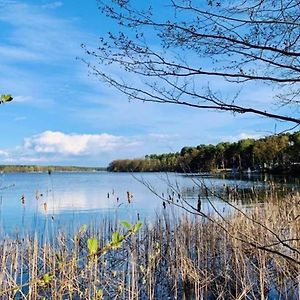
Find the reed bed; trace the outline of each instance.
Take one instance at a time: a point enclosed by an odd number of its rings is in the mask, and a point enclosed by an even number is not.
[[[86,228],[79,228],[76,234],[59,233],[52,239],[42,241],[36,236],[14,239],[7,238],[0,245],[0,299],[299,299],[300,284],[300,197],[298,193],[292,193],[283,199],[270,199],[264,203],[253,203],[250,209],[233,210],[231,214],[223,217],[214,215],[209,218],[188,214],[175,217],[171,207],[165,210],[151,223],[146,221],[139,231],[127,237],[119,248],[107,250],[92,256],[88,254],[87,241],[91,236],[96,237],[99,243],[99,249],[104,249],[114,231],[126,234],[126,230],[117,221],[103,220],[99,225]]]

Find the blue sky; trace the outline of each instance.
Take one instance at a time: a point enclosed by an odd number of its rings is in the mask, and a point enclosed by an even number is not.
[[[263,136],[274,131],[275,121],[264,119],[249,115],[245,116],[234,116],[230,114],[203,111],[187,108],[149,103],[129,102],[125,97],[88,74],[87,67],[75,57],[84,57],[84,53],[80,46],[82,42],[95,48],[99,36],[104,35],[106,31],[117,29],[113,23],[101,15],[94,0],[86,1],[28,1],[0,0],[0,93],[12,93],[15,101],[0,107],[1,136],[0,141],[0,164],[47,164],[105,166],[113,159],[122,158],[141,157],[145,154],[178,151],[184,146],[237,140],[241,138]],[[253,91],[248,96],[250,102],[265,93],[267,98],[268,90]],[[281,124],[277,124],[277,130],[284,128]]]

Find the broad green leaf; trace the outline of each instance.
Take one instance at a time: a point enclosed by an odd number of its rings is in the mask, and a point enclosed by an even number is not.
[[[121,246],[121,244],[124,238],[125,237],[118,232],[113,232],[112,236],[112,240],[111,244],[113,249],[120,248]]]
[[[124,220],[124,221],[119,222],[125,227],[129,229],[133,228],[132,227],[132,226],[128,221]]]
[[[123,235],[122,235],[118,232],[113,232],[112,237],[112,242],[114,243],[118,243],[122,241],[123,239]]]
[[[87,246],[89,251],[89,255],[93,255],[97,253],[98,249],[98,243],[97,238],[89,238],[87,241]]]

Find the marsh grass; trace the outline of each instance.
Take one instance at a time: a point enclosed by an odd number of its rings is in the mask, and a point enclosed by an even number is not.
[[[6,239],[0,245],[0,299],[7,299],[299,299],[300,237],[300,198],[298,193],[291,193],[283,199],[271,198],[263,204],[258,202],[251,203],[251,208],[242,211],[233,210],[231,214],[224,217],[213,216],[209,219],[189,214],[175,216],[170,208],[165,210],[151,223],[145,222],[139,232],[126,238],[121,247],[102,252],[101,255],[89,256],[86,241],[92,236],[97,238],[100,249],[104,249],[113,231],[123,232],[124,228],[117,221],[104,220],[97,226],[78,229],[76,234],[58,233],[52,241],[42,241],[36,236],[28,236],[24,238]]]

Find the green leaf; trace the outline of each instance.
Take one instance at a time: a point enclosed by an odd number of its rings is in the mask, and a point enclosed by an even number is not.
[[[98,243],[97,238],[89,238],[87,241],[87,246],[89,251],[89,255],[95,255],[97,253],[98,249]]]
[[[54,277],[54,275],[49,275],[51,274],[47,273],[43,275],[43,279],[42,279],[45,284],[49,284],[52,280]]]
[[[121,244],[124,238],[125,237],[118,232],[113,232],[112,236],[112,240],[111,244],[113,249],[118,248],[122,247],[121,246]]]
[[[145,269],[143,265],[140,265],[139,268],[142,273],[145,273]]]
[[[99,289],[96,294],[96,299],[98,300],[102,300],[103,298],[103,290],[101,289]]]
[[[80,229],[80,233],[85,233],[87,230],[87,225],[85,224],[83,224]]]
[[[13,97],[9,94],[4,94],[0,96],[0,102],[5,103],[5,102],[9,102],[13,100]]]
[[[118,243],[122,241],[123,239],[123,235],[122,235],[118,232],[113,232],[112,237],[112,242],[114,243]]]
[[[128,221],[124,220],[124,221],[119,222],[125,227],[129,229],[133,228],[132,227],[132,226]]]
[[[136,223],[133,227],[132,231],[135,233],[138,231],[139,231],[140,227],[141,229],[142,224],[143,223],[139,221],[139,222]]]

